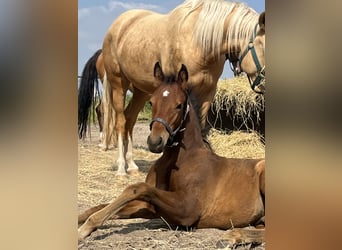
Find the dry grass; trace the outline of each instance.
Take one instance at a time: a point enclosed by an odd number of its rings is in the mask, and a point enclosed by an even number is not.
[[[136,138],[135,147],[133,153],[137,164],[141,170],[141,173],[124,178],[115,177],[117,153],[117,149],[111,149],[107,151],[104,151],[98,147],[99,141],[99,134],[95,127],[93,128],[91,141],[89,138],[83,141],[80,141],[78,145],[78,163],[79,167],[78,178],[78,197],[80,206],[79,209],[81,210],[90,206],[97,205],[100,203],[105,203],[110,201],[118,196],[124,188],[133,183],[143,181],[145,180],[146,173],[152,164],[159,156],[148,151],[144,147],[148,131],[148,125],[139,123],[135,127]],[[141,131],[143,135],[139,135],[137,131]]]
[[[218,155],[230,158],[265,158],[265,145],[261,141],[262,137],[259,136],[256,132],[252,132],[248,133],[239,131],[234,131],[229,134],[213,129],[211,129],[208,136],[208,139],[213,149]]]

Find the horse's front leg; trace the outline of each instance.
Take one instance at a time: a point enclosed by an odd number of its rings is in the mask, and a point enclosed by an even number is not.
[[[133,128],[136,122],[139,113],[142,109],[149,98],[149,95],[143,92],[136,88],[134,88],[133,95],[131,100],[125,111],[126,123],[126,129],[127,133],[128,143],[126,151],[126,160],[128,167],[127,172],[131,174],[133,174],[139,171],[139,169],[133,159]]]
[[[211,105],[211,101],[204,101],[201,107],[201,111],[200,113],[201,117],[199,117],[201,125],[201,133],[203,138],[207,138],[206,137],[211,127],[207,122],[207,116],[209,109]]]
[[[91,215],[107,206],[109,204],[107,203],[105,204],[101,204],[90,208],[78,215],[78,224],[84,223]]]
[[[197,204],[196,200],[189,197],[184,197],[183,195],[176,192],[171,192],[158,189],[146,183],[137,183],[126,188],[118,198],[108,205],[99,211],[91,215],[79,229],[78,232],[80,241],[86,237],[104,223],[106,220],[115,215],[120,215],[120,211],[124,211],[124,207],[129,203],[133,201],[138,200],[147,202],[155,207],[159,214],[165,218],[168,221],[174,224],[185,226],[192,226],[199,218],[198,204]]]
[[[206,137],[211,127],[207,122],[207,118],[208,112],[211,106],[211,104],[214,98],[216,90],[216,87],[213,85],[209,85],[213,88],[203,88],[197,91],[199,91],[200,92],[195,92],[195,94],[198,98],[198,104],[200,105],[199,120],[200,120],[202,137]]]
[[[108,79],[111,84],[112,88],[112,96],[113,104],[115,112],[115,128],[117,136],[118,157],[116,162],[117,162],[118,169],[116,175],[127,175],[125,167],[126,163],[125,158],[125,145],[127,145],[127,133],[125,130],[125,126],[126,120],[124,110],[126,93],[128,88],[128,84],[127,80],[126,80],[121,77],[111,76],[111,79],[108,75]]]
[[[79,227],[78,232],[78,239],[81,240],[87,237],[88,236],[99,227],[109,218],[117,213],[128,203],[133,200],[134,200],[135,196],[133,193],[133,195],[125,190],[118,198],[95,213],[96,208],[92,209],[93,208],[89,209],[93,211],[90,212],[95,212],[91,215],[90,215],[83,225]],[[78,217],[80,222],[80,218],[86,217],[82,215]]]

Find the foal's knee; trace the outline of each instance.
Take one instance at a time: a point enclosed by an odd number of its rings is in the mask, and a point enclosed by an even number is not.
[[[123,193],[131,197],[142,198],[144,198],[145,201],[149,201],[148,197],[147,199],[149,193],[150,185],[144,182],[138,182],[140,183],[133,184],[129,186],[125,189]]]

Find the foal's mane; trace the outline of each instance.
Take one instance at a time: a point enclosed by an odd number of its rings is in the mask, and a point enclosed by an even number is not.
[[[208,132],[208,130],[204,129],[204,130],[201,128],[200,119],[202,119],[201,114],[201,110],[200,112],[201,107],[194,93],[193,95],[191,89],[187,88],[186,91],[186,93],[188,97],[192,107],[196,115],[195,119],[197,124],[196,124],[201,131],[202,137],[202,139],[208,150],[213,151],[211,147],[210,143],[207,139],[206,136],[203,135],[203,131],[206,135]]]
[[[224,24],[227,17],[231,15],[229,22],[227,33],[225,39],[228,45],[228,53],[234,52],[237,47],[242,47],[245,40],[252,36],[253,30],[258,21],[258,13],[243,3],[233,2],[228,2],[224,0],[186,0],[184,3],[174,10],[175,11],[179,8],[184,8],[188,10],[181,19],[181,24],[185,22],[187,17],[201,7],[200,13],[193,32],[193,40],[202,48],[202,52],[206,55],[211,54],[218,55],[224,39],[223,35],[224,31]]]
[[[200,126],[200,120],[202,117],[201,118],[201,114],[200,110],[201,106],[198,101],[194,93],[193,95],[192,92],[190,88],[187,88],[185,92],[186,92],[187,96],[188,97],[192,107],[194,110],[198,121],[197,121],[199,128]]]

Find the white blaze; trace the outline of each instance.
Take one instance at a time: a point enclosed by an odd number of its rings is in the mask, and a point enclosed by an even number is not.
[[[166,90],[163,92],[163,97],[167,97],[168,96],[170,92]]]

